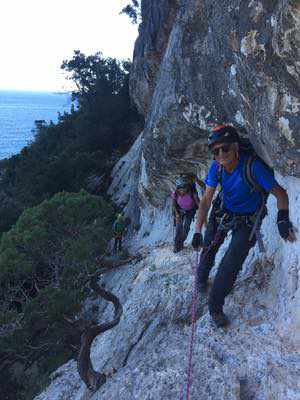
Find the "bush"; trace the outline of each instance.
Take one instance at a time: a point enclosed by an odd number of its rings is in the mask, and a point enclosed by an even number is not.
[[[129,79],[130,63],[126,61],[121,62],[111,58],[104,58],[100,53],[90,56],[86,56],[79,51],[75,51],[73,58],[63,62],[62,69],[69,74],[69,79],[76,83],[77,91],[73,93],[73,98],[77,105],[77,110],[73,107],[70,113],[65,113],[59,116],[58,124],[46,124],[36,120],[35,137],[34,141],[19,154],[8,159],[0,162],[0,232],[7,231],[16,221],[23,210],[36,205],[49,198],[59,191],[78,191],[82,188],[88,189],[87,181],[90,176],[105,176],[101,190],[102,195],[106,192],[110,174],[114,160],[114,153],[124,154],[128,149],[142,128],[142,118],[138,116],[136,109],[131,103],[129,93]]]
[[[7,332],[0,337],[0,360],[11,360],[10,367],[0,377],[0,386],[5,389],[2,395],[4,399],[26,398],[41,389],[39,382],[45,382],[45,377],[54,369],[71,356],[74,350],[71,345],[75,345],[79,338],[67,329],[64,316],[71,318],[80,312],[82,302],[89,293],[86,286],[87,276],[97,269],[97,257],[105,252],[112,233],[111,229],[114,213],[112,206],[99,197],[93,196],[82,190],[78,193],[60,193],[36,207],[25,210],[13,228],[2,236],[0,247],[0,320]],[[26,379],[19,379],[19,384],[15,387],[13,382],[17,379],[16,372],[16,362],[18,373],[25,377],[25,371],[30,371],[33,365],[38,372],[39,380],[34,374]],[[12,393],[12,387],[18,391]]]

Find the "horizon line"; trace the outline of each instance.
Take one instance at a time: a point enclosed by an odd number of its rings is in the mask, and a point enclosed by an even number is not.
[[[51,89],[27,89],[23,88],[19,89],[15,88],[0,88],[0,92],[10,92],[24,92],[49,93],[71,93],[75,90],[69,90]]]

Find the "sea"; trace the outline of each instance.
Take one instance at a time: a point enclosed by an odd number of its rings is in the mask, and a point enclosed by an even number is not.
[[[42,92],[18,91],[6,91],[0,90],[0,159],[7,158],[20,152],[23,147],[31,143],[34,139],[35,120],[45,120],[47,124],[52,120],[55,124],[58,120],[58,113],[62,113],[65,111],[70,111],[71,105],[71,95],[68,93]]]

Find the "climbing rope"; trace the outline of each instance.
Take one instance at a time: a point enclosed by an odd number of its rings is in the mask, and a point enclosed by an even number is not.
[[[200,262],[204,262],[211,248],[217,245],[222,238],[222,232],[218,230],[211,244],[206,248],[202,248],[202,252],[197,251],[196,265],[192,263],[192,270],[194,278],[192,294],[192,322],[190,338],[188,357],[187,377],[186,396],[185,400],[190,400],[190,390],[192,383],[192,361],[194,341],[196,326],[196,317],[197,295],[197,278],[198,270]],[[180,385],[179,390],[179,400],[183,400],[183,394],[182,385]]]
[[[197,268],[200,261],[200,252],[197,253],[196,265],[192,263],[192,268],[194,279],[192,294],[192,322],[190,340],[189,344],[188,359],[187,377],[186,396],[186,400],[190,400],[190,390],[192,383],[192,362],[193,350],[194,340],[196,328],[196,316],[197,294]],[[183,400],[182,393],[183,395],[182,384],[179,389],[179,400]]]
[[[193,285],[192,302],[192,321],[191,336],[189,349],[188,364],[187,384],[186,395],[186,400],[189,400],[190,396],[190,390],[192,382],[192,361],[193,349],[194,339],[196,327],[196,317],[197,295],[197,269],[199,262],[200,258],[199,257],[200,252],[197,252],[196,266],[194,263],[193,267],[193,271],[194,281]]]
[[[197,258],[196,265],[192,264],[192,268],[194,279],[192,295],[192,322],[190,338],[189,346],[188,359],[187,377],[186,394],[185,400],[190,400],[190,391],[192,383],[192,363],[193,349],[196,326],[196,317],[197,295],[197,279],[198,269],[201,263],[205,261],[211,249],[215,246],[219,245],[219,242],[224,239],[224,235],[226,236],[227,232],[232,229],[236,222],[231,220],[226,222],[226,216],[223,216],[219,224],[219,228],[215,234],[214,238],[209,246],[205,248],[202,248],[202,252],[197,252]],[[179,387],[179,400],[183,400],[183,389],[181,384]],[[259,234],[258,229],[253,229],[253,233]]]

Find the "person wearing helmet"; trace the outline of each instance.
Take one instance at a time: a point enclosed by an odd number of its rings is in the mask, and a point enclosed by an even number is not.
[[[123,237],[126,231],[126,220],[124,216],[120,213],[121,214],[118,214],[116,219],[113,225],[114,245],[114,251],[117,252],[122,250],[122,243]]]
[[[199,200],[198,195],[196,189],[193,189],[187,177],[181,176],[176,179],[175,183],[176,185],[176,190],[171,194],[175,229],[174,248],[174,254],[182,250],[184,242],[188,235],[190,228],[191,223],[195,215],[197,208],[199,204]]]
[[[252,176],[258,185],[253,189],[249,187],[244,173],[248,155],[242,151],[241,141],[235,128],[229,125],[219,125],[210,133],[208,140],[208,145],[214,159],[210,167],[205,181],[206,185],[206,190],[200,202],[197,214],[196,226],[192,244],[196,250],[203,247],[197,272],[197,285],[200,292],[206,292],[209,274],[214,264],[216,254],[228,233],[232,232],[231,241],[221,261],[209,294],[209,312],[216,327],[225,327],[229,322],[223,311],[225,298],[231,291],[244,262],[250,250],[255,244],[258,236],[253,235],[254,227],[258,232],[262,220],[266,214],[266,209],[262,194],[257,188],[261,186],[266,194],[271,193],[276,197],[278,210],[277,223],[280,236],[285,240],[292,242],[296,240],[292,225],[289,219],[289,205],[287,193],[276,181],[272,172],[258,157],[251,161]],[[211,211],[203,242],[201,230],[209,212],[216,189],[220,183],[222,198],[218,197],[219,206],[217,218],[213,210]]]
[[[200,193],[203,194],[204,194],[205,188],[205,183],[200,179],[199,179],[197,175],[193,173],[184,173],[186,174],[181,174],[180,177],[181,177],[187,181],[187,182],[191,187],[192,191],[197,194],[197,186],[195,185],[198,185],[200,189]]]

